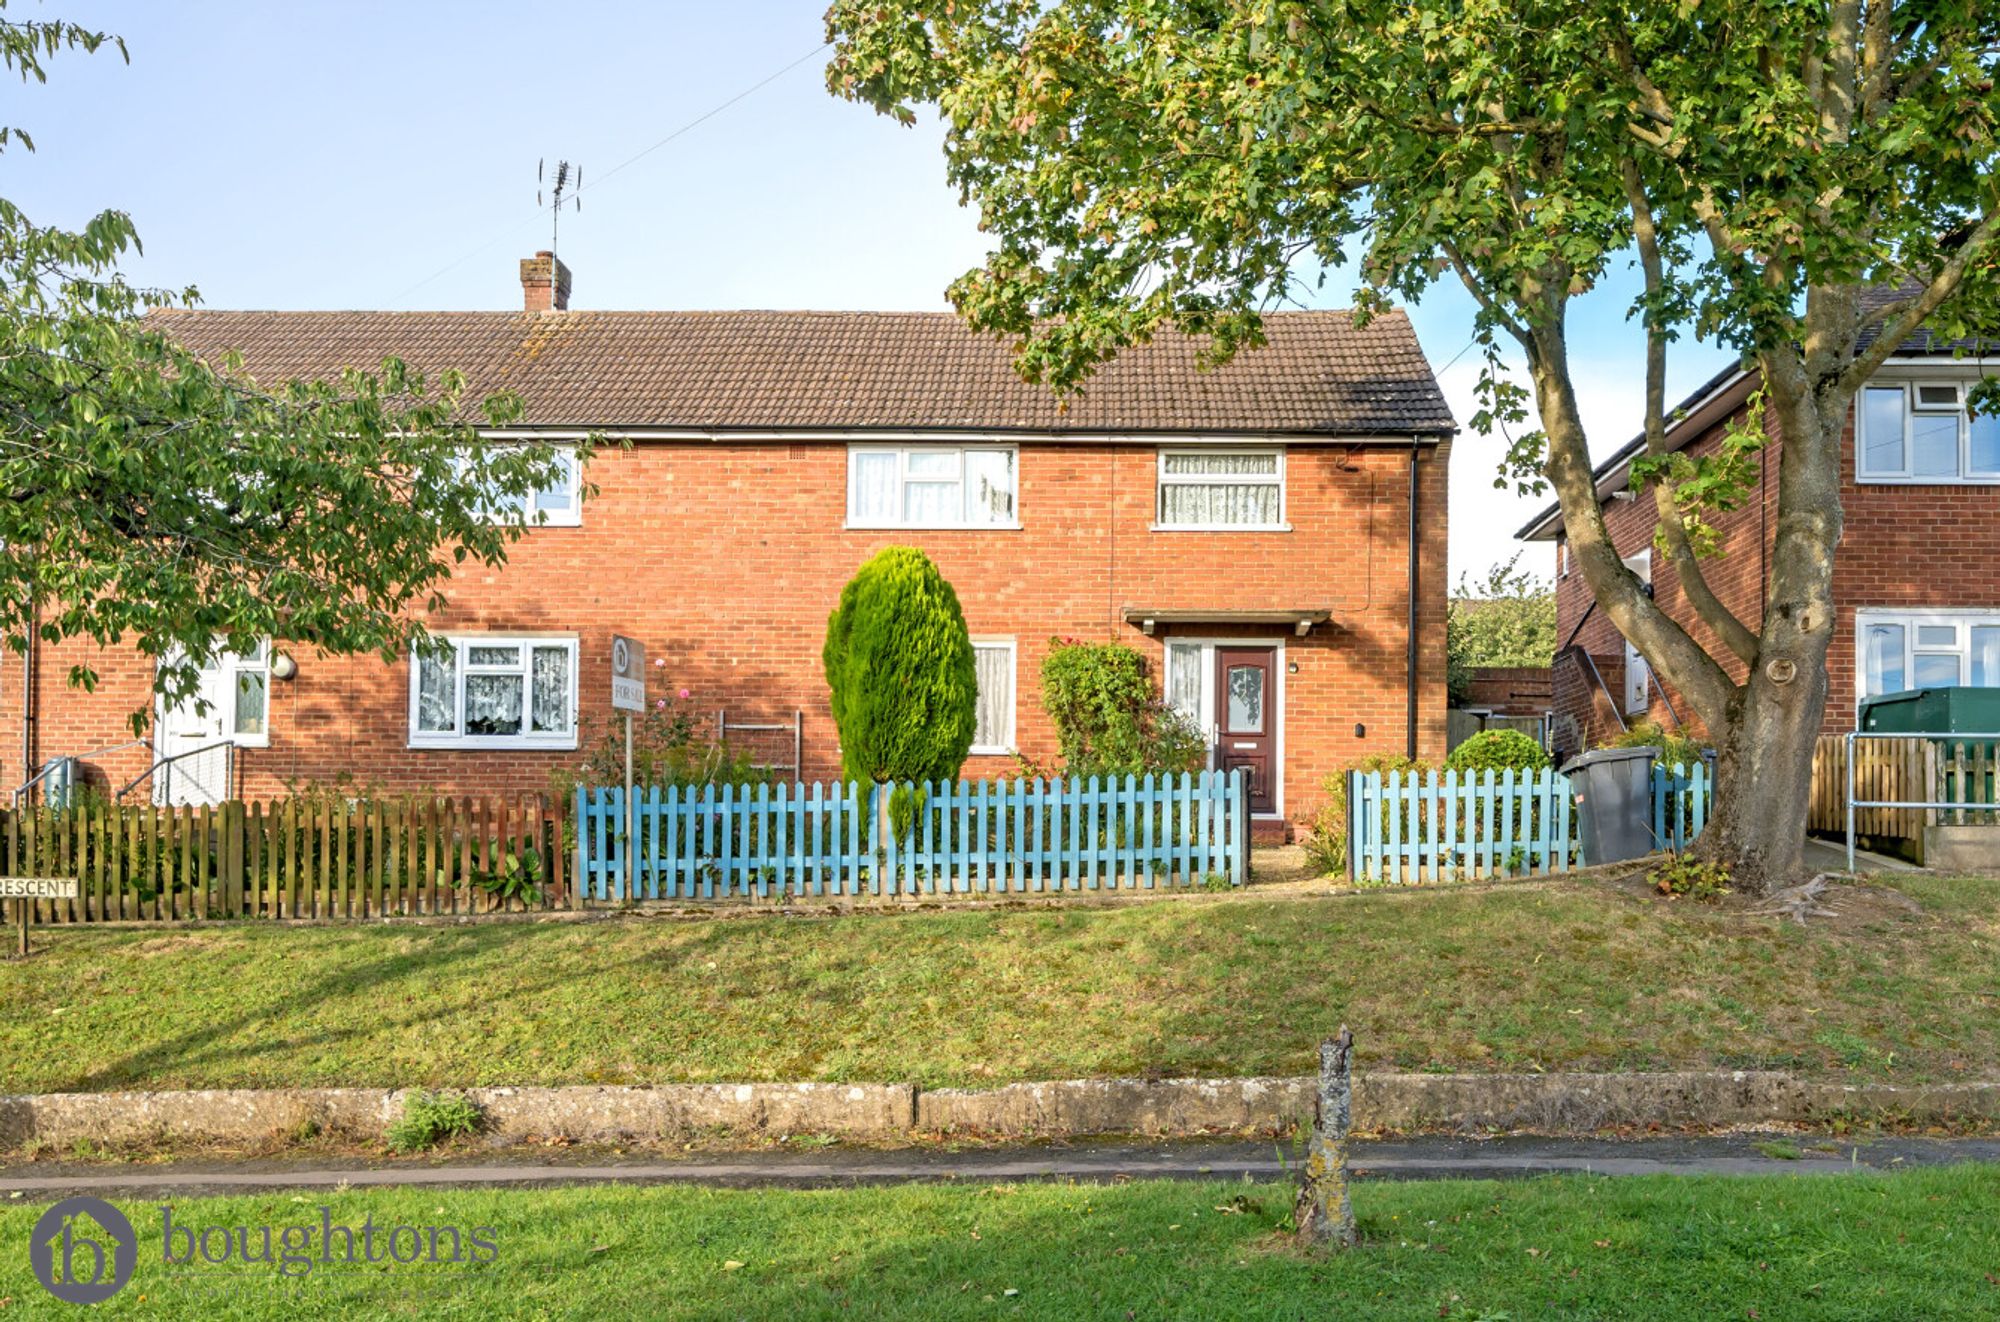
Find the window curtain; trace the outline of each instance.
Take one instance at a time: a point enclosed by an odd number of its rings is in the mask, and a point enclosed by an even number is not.
[[[898,488],[898,457],[895,453],[858,451],[852,454],[853,514],[857,520],[868,522],[892,522],[898,519],[900,512],[900,492]]]
[[[418,659],[419,673],[418,727],[421,732],[450,733],[456,730],[456,652],[453,648],[437,656],[423,656]]]
[[[469,736],[516,735],[522,731],[523,704],[523,675],[517,674],[469,674],[465,682],[465,733]]]
[[[1256,485],[1223,485],[1211,486],[1171,482],[1164,487],[1163,522],[1170,524],[1208,525],[1270,525],[1279,522],[1279,495],[1276,486]]]
[[[1201,723],[1202,651],[1200,644],[1170,643],[1167,648],[1166,689],[1168,704],[1199,729]]]
[[[559,647],[535,648],[533,657],[531,709],[532,730],[539,733],[563,733],[570,728],[569,700],[570,680],[570,661],[568,649]]]
[[[977,688],[976,721],[973,743],[977,748],[1010,748],[1012,741],[1011,720],[1013,708],[1012,676],[1012,649],[1004,647],[974,645]]]

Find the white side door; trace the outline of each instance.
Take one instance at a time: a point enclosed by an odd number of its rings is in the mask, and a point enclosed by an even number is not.
[[[1651,673],[1647,661],[1637,648],[1628,640],[1624,642],[1625,712],[1629,715],[1646,713],[1650,706]],[[1625,565],[1647,585],[1651,585],[1650,552],[1649,548],[1623,560]]]
[[[160,806],[217,804],[231,797],[235,746],[266,743],[269,677],[266,647],[260,645],[253,653],[221,655],[202,670],[197,692],[170,706],[162,698],[156,711],[151,799]]]

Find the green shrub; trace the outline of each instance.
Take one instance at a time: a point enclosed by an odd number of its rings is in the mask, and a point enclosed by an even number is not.
[[[1206,740],[1192,722],[1160,700],[1148,658],[1124,643],[1052,639],[1041,672],[1043,703],[1056,732],[1065,775],[1081,777],[1192,773],[1201,769],[1207,758]]]
[[[1454,771],[1519,770],[1539,770],[1551,766],[1551,758],[1535,739],[1517,730],[1491,729],[1472,736],[1451,752],[1445,761],[1445,769]]]
[[[1347,773],[1355,771],[1372,772],[1419,772],[1430,769],[1429,764],[1395,753],[1376,753],[1354,760],[1322,782],[1325,798],[1310,824],[1310,835],[1304,846],[1308,858],[1323,875],[1344,871],[1347,863],[1348,800],[1347,793]]]
[[[1670,898],[1689,898],[1703,902],[1714,902],[1730,892],[1731,875],[1726,867],[1718,862],[1698,860],[1684,854],[1675,854],[1670,860],[1648,874],[1648,879],[1659,893]]]
[[[973,648],[956,593],[925,554],[911,547],[890,546],[866,562],[844,588],[830,620],[822,656],[834,720],[841,742],[844,776],[852,782],[955,780],[971,746],[976,723],[977,684]]]
[[[385,1137],[390,1147],[399,1152],[408,1153],[425,1150],[449,1139],[472,1136],[483,1128],[485,1118],[477,1104],[462,1094],[417,1091],[405,1097],[403,1115],[388,1127]]]
[[[1682,732],[1667,733],[1656,723],[1649,720],[1635,723],[1622,733],[1597,745],[1606,748],[1656,746],[1660,748],[1658,763],[1671,766],[1677,764],[1690,769],[1701,762],[1708,749],[1706,745]]]

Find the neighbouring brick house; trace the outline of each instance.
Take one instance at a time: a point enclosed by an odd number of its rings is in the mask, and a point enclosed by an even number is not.
[[[1267,319],[1269,345],[1212,372],[1197,372],[1195,342],[1170,334],[1121,357],[1067,403],[1014,377],[1005,344],[971,335],[951,314],[846,312],[607,312],[567,310],[569,272],[545,253],[523,262],[524,313],[171,312],[159,320],[198,353],[238,350],[259,380],[320,376],[395,355],[426,371],[462,369],[473,395],[504,387],[523,398],[526,417],[506,434],[612,437],[588,468],[599,494],[581,502],[575,481],[537,499],[550,521],[525,533],[502,570],[462,570],[429,627],[455,643],[451,664],[297,654],[281,644],[223,666],[214,716],[158,711],[146,744],[87,759],[89,776],[121,786],[167,754],[221,738],[234,742],[232,784],[188,761],[172,797],[273,796],[290,783],[353,779],[395,790],[533,791],[608,725],[612,634],[643,641],[656,695],[689,690],[694,708],[750,723],[800,723],[803,778],[835,779],[840,762],[819,659],[827,617],[854,568],[887,543],[919,545],[956,586],[978,649],[980,732],[968,776],[1009,775],[1019,754],[1054,758],[1036,677],[1051,636],[1126,640],[1152,657],[1172,699],[1212,731],[1227,725],[1216,760],[1248,766],[1266,831],[1311,815],[1323,776],[1369,750],[1443,751],[1446,473],[1453,422],[1406,317],[1390,313],[1359,327],[1343,312],[1280,313]],[[128,715],[150,707],[151,666],[135,654],[92,656],[102,682],[89,696],[65,685],[80,645],[37,648],[26,714],[17,663],[0,687],[8,785],[49,760],[129,739]]]
[[[1860,700],[1880,693],[1940,685],[2000,685],[2000,418],[1969,416],[1965,391],[1993,367],[1967,355],[1975,346],[1919,336],[1901,345],[1861,392],[1843,438],[1841,500],[1846,520],[1834,571],[1835,635],[1828,655],[1829,689],[1824,732],[1852,730]],[[1581,574],[1569,562],[1560,511],[1552,506],[1518,533],[1526,540],[1556,543],[1559,646],[1552,673],[1555,746],[1564,751],[1593,746],[1632,722],[1651,719],[1667,729],[1701,725],[1681,695],[1668,691],[1599,608]],[[1782,437],[1769,409],[1756,491],[1740,509],[1714,518],[1723,552],[1702,564],[1717,597],[1754,629],[1763,616],[1776,523],[1777,475]],[[1629,492],[1629,463],[1645,449],[1642,435],[1595,470],[1614,546],[1654,592],[1656,601],[1743,679],[1744,667],[1696,619],[1673,572],[1652,573],[1653,500]],[[1710,453],[1746,412],[1759,376],[1732,366],[1709,381],[1671,411],[1670,439],[1694,453]]]

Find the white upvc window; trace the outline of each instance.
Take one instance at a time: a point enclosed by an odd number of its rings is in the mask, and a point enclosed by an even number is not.
[[[1285,456],[1282,448],[1219,447],[1215,448],[1172,448],[1159,450],[1155,530],[1288,531],[1285,506]]]
[[[1967,412],[1964,381],[1920,379],[1902,382],[1879,381],[1864,387],[1856,407],[1856,480],[1870,484],[1967,484],[2000,482],[2000,417],[1984,414],[1975,417]]]
[[[1860,699],[1922,688],[1962,686],[2000,687],[2000,610],[1895,610],[1868,608],[1856,612],[1856,672]]]
[[[997,445],[957,446],[856,444],[848,450],[847,526],[851,528],[951,529],[956,528],[1017,528],[1017,448]]]
[[[574,445],[557,444],[555,456],[559,468],[558,479],[551,484],[534,489],[521,498],[492,500],[486,507],[484,513],[490,522],[523,523],[529,526],[581,526],[581,465]]]
[[[576,747],[577,640],[573,637],[464,635],[439,638],[436,651],[413,651],[410,690],[410,746],[426,748],[572,748]]]
[[[1017,682],[1017,647],[1013,639],[975,640],[973,644],[977,682],[976,725],[971,752],[975,754],[1012,754],[1016,749],[1015,715]]]

